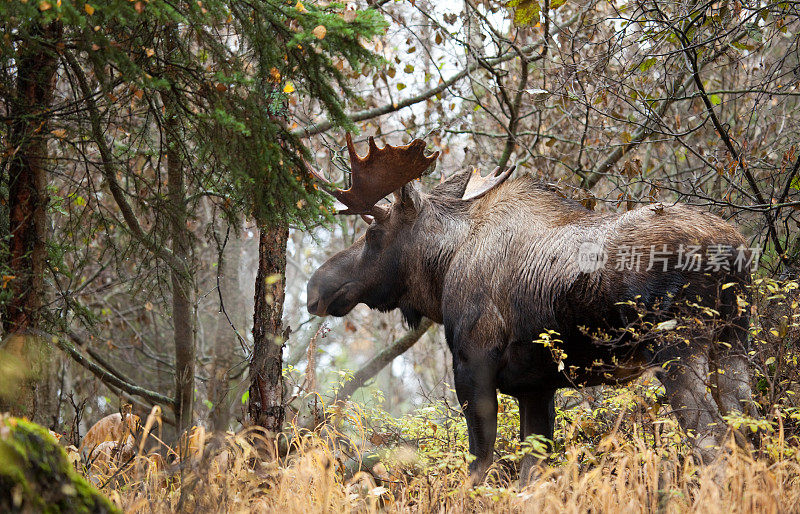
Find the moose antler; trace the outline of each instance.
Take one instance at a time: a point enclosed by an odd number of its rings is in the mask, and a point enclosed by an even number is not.
[[[461,199],[468,200],[478,198],[484,195],[492,189],[498,186],[506,180],[516,168],[516,164],[500,174],[501,167],[497,167],[484,178],[476,167],[472,172],[467,185]]]
[[[369,137],[369,151],[365,157],[360,157],[356,152],[350,133],[346,133],[346,138],[351,168],[351,187],[347,189],[326,190],[348,208],[339,214],[370,214],[379,200],[411,181],[420,177],[438,157],[438,151],[429,156],[425,155],[426,143],[418,138],[407,145],[395,147],[387,144],[381,150],[377,146],[373,137]],[[309,168],[312,174],[327,185],[331,183],[313,168]]]

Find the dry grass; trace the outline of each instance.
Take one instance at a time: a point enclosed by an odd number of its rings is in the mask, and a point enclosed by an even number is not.
[[[567,445],[555,465],[543,466],[536,481],[522,490],[516,481],[498,478],[507,474],[499,463],[484,485],[474,488],[466,487],[466,464],[457,457],[441,465],[420,464],[415,451],[407,450],[401,459],[396,451],[370,472],[349,473],[344,464],[356,441],[328,428],[324,433],[294,433],[293,450],[283,457],[269,458],[277,444],[255,430],[209,438],[199,429],[183,445],[183,458],[166,467],[140,444],[139,454],[124,467],[104,461],[102,469],[96,467],[87,473],[125,512],[265,512],[298,513],[360,511],[437,512],[726,512],[800,512],[800,466],[795,449],[787,446],[779,430],[766,445],[772,455],[755,459],[745,452],[731,450],[713,466],[697,467],[669,437],[659,446],[650,438],[627,434],[608,435],[591,453],[584,444]]]

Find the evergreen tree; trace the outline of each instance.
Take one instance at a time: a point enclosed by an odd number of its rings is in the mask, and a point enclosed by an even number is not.
[[[114,224],[105,219],[93,219],[94,230],[105,230],[108,243],[143,247],[142,264],[152,258],[167,267],[173,300],[176,390],[173,404],[179,428],[191,425],[194,364],[194,280],[193,235],[186,226],[199,199],[209,197],[235,218],[237,212],[254,216],[263,232],[280,236],[263,238],[264,244],[284,248],[288,225],[317,223],[328,211],[305,170],[306,147],[288,128],[292,118],[288,101],[290,94],[304,102],[318,102],[336,126],[352,128],[344,113],[344,99],[353,97],[346,74],[335,65],[340,59],[356,70],[379,61],[359,40],[380,34],[386,25],[374,10],[344,12],[345,5],[262,0],[251,2],[202,1],[184,2],[110,0],[84,1],[3,2],[0,11],[5,37],[0,52],[2,93],[10,121],[6,144],[21,148],[3,163],[10,207],[33,197],[44,212],[48,207],[45,191],[55,169],[44,164],[40,149],[47,149],[48,138],[59,144],[59,149],[100,173],[123,225],[125,238],[109,233]],[[49,272],[69,274],[65,267],[36,265],[36,258],[21,261],[6,255],[15,295],[6,295],[4,320],[10,320],[14,302],[35,306],[44,330],[61,329],[71,320],[52,316],[41,308],[42,288],[16,285]],[[254,360],[280,336],[281,295],[258,290]],[[19,159],[33,159],[42,170],[35,194],[22,197],[13,186],[19,175],[10,175]],[[47,106],[48,94],[26,111],[13,108],[21,104],[16,84],[26,80],[64,94],[57,104]],[[23,77],[25,59],[32,49],[51,62],[29,78]],[[286,266],[278,262],[265,266],[259,282],[274,288]],[[90,321],[97,318],[74,298],[64,297],[75,317]],[[13,250],[19,230],[10,228],[6,239]],[[69,250],[51,243],[50,260]],[[265,331],[258,328],[265,316],[278,320]],[[36,231],[34,215],[21,218]],[[27,122],[26,140],[15,127]],[[68,130],[47,131],[54,121]],[[152,173],[139,164],[141,158],[152,164]],[[45,241],[43,235],[27,240]]]

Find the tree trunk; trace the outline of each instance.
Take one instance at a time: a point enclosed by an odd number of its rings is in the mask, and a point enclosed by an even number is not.
[[[165,106],[165,130],[167,173],[167,190],[170,218],[171,249],[175,257],[182,265],[182,269],[171,268],[173,332],[173,337],[175,352],[175,379],[176,427],[179,435],[193,424],[193,411],[195,364],[195,353],[194,280],[192,260],[192,235],[187,226],[188,217],[184,179],[184,167],[181,152],[181,127],[176,108],[171,92],[167,92],[161,96]],[[167,27],[166,49],[169,54],[174,54],[177,48],[178,28],[174,24]],[[168,60],[174,60],[176,55],[168,55]]]
[[[252,423],[275,433],[281,431],[284,418],[284,395],[282,373],[282,356],[284,344],[288,334],[283,328],[282,320],[285,291],[286,254],[288,235],[288,228],[284,226],[265,227],[260,225],[259,238],[259,259],[255,290],[254,324],[253,329],[254,346],[250,366],[249,412]]]
[[[42,303],[44,266],[46,255],[46,174],[48,123],[49,109],[54,93],[57,55],[32,39],[24,42],[19,54],[16,97],[12,105],[9,141],[14,153],[9,162],[9,271],[12,278],[7,284],[12,294],[5,308],[3,323],[6,334],[25,332],[38,328]],[[61,26],[58,22],[44,27],[35,24],[31,34],[53,42],[61,36]]]
[[[55,402],[54,392],[47,387],[51,356],[47,344],[31,335],[40,327],[44,288],[44,269],[46,260],[47,216],[46,170],[48,155],[47,150],[49,109],[53,98],[58,57],[46,43],[54,45],[61,38],[62,26],[58,21],[45,26],[32,25],[29,38],[22,42],[17,61],[17,77],[16,92],[11,104],[9,142],[13,153],[8,162],[9,173],[8,182],[9,233],[7,263],[9,297],[3,311],[3,327],[7,336],[6,350],[24,363],[27,377],[7,407],[15,413],[40,421],[50,414],[42,407]]]
[[[186,226],[185,193],[183,181],[183,170],[177,150],[171,144],[167,154],[168,194],[172,212],[171,229],[172,250],[176,258],[185,263],[184,269],[171,269],[173,332],[175,352],[176,421],[179,434],[192,425],[193,417],[195,342],[194,319],[194,285],[191,273],[191,237]]]

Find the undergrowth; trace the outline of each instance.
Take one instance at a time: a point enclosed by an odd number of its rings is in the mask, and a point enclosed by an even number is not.
[[[743,450],[731,444],[716,462],[706,467],[695,463],[684,435],[671,415],[660,384],[649,374],[624,387],[561,391],[558,402],[557,429],[550,453],[544,439],[519,440],[517,403],[510,397],[500,396],[495,463],[483,485],[470,487],[467,479],[468,453],[465,421],[456,407],[442,398],[398,419],[376,406],[365,407],[352,403],[323,407],[324,422],[311,431],[292,424],[278,438],[252,428],[235,433],[208,435],[198,426],[175,448],[167,448],[157,437],[160,420],[157,409],[136,432],[137,450],[126,458],[113,454],[81,467],[86,476],[127,512],[206,512],[275,511],[293,513],[357,511],[446,512],[478,511],[507,512],[800,512],[800,408],[796,396],[798,389],[798,320],[797,283],[760,280],[753,298],[752,352],[754,395],[762,417],[729,416],[726,420],[732,428],[761,434],[758,448]],[[517,463],[527,451],[542,457],[534,482],[522,488],[517,479]]]

